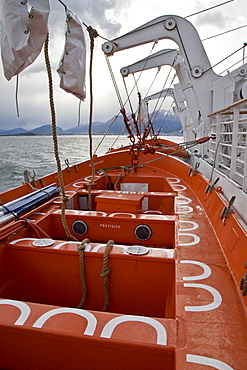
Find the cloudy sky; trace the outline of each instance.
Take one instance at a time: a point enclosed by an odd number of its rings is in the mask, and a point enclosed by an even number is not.
[[[196,28],[202,40],[210,37],[247,24],[246,0],[233,0],[229,2],[222,0],[208,0],[204,1],[192,0],[175,0],[171,1],[157,0],[79,0],[65,0],[66,5],[77,14],[82,21],[96,29],[101,36],[109,39],[117,37],[153,19],[163,15],[178,15],[184,17],[225,2],[228,3],[211,10],[187,18]],[[50,122],[47,81],[43,51],[33,64],[20,74],[18,99],[20,114],[17,118],[15,102],[16,77],[8,81],[4,77],[1,61],[0,70],[0,129],[9,129],[19,127],[30,129],[46,124]],[[78,118],[78,99],[60,89],[58,76],[56,71],[64,46],[65,14],[63,6],[57,0],[52,0],[49,22],[50,36],[50,55],[53,71],[55,101],[56,105],[57,125],[65,129],[76,126]],[[104,40],[99,37],[95,41],[93,76],[94,108],[93,121],[105,121],[118,114],[119,106],[101,46]],[[235,31],[203,41],[203,44],[210,61],[213,66],[238,49],[247,41],[247,26]],[[152,44],[116,53],[110,60],[123,100],[126,96],[119,70],[123,67],[145,57],[151,52]],[[226,61],[217,65],[214,69],[216,73],[220,74],[243,58],[243,51],[241,50]],[[157,71],[153,70],[142,75],[138,83],[139,89],[144,96],[147,91],[147,85],[151,84]],[[168,72],[168,67],[162,67],[159,77],[154,84],[150,93],[161,91]],[[81,106],[81,123],[88,123],[89,101],[89,83],[87,79],[87,97]],[[156,45],[153,52],[170,47],[176,47],[171,41],[163,40]],[[129,91],[133,85],[133,76],[131,80],[126,81]],[[86,40],[89,41],[86,29],[85,31]],[[89,60],[87,60],[87,71],[89,66]],[[164,108],[168,109],[169,101]],[[173,71],[170,78],[174,75]]]

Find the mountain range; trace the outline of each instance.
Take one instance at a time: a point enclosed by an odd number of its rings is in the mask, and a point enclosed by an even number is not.
[[[156,119],[155,119],[153,124],[155,133],[160,129],[160,135],[171,134],[175,135],[179,134],[182,128],[181,123],[178,117],[163,110],[155,115]],[[117,135],[121,132],[124,126],[123,120],[123,116],[117,116],[105,122],[95,121],[92,125],[92,133],[95,135],[99,134],[104,134],[111,123],[113,122],[107,134]],[[17,128],[9,130],[0,130],[0,135],[21,135],[25,136],[46,135],[52,135],[52,127],[49,123],[31,130],[26,130],[22,128]],[[81,125],[65,130],[58,126],[56,127],[57,135],[84,135],[88,134],[88,124],[81,124]],[[125,129],[121,134],[126,134],[127,132]]]

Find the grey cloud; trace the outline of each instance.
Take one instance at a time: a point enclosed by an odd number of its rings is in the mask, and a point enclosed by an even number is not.
[[[36,62],[35,64],[35,62],[25,71],[25,75],[29,74],[30,75],[39,73],[44,72],[45,68],[44,67],[44,62],[43,62],[39,61],[41,62]]]
[[[66,2],[65,0],[66,5],[73,11],[77,14],[82,21],[88,25],[90,25],[94,28],[100,29],[105,34],[101,36],[109,38],[117,36],[121,29],[121,25],[119,21],[119,14],[123,15],[126,11],[126,17],[129,3],[130,5],[130,0],[126,0],[124,3],[122,0],[90,0],[92,1],[84,0],[79,1],[77,0],[69,0]],[[58,11],[58,6],[56,3],[56,8]]]
[[[207,12],[199,15],[198,16],[194,23],[196,27],[203,25],[212,25],[218,28],[219,29],[223,29],[228,27],[229,26],[230,18],[226,16],[225,16],[219,11],[215,11],[215,10],[211,13]]]

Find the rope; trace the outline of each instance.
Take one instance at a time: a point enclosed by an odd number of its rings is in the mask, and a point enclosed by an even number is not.
[[[136,81],[134,75],[134,73],[133,72],[134,82],[135,82],[133,87],[129,96],[131,96],[132,93],[135,87],[137,88],[137,91],[139,91],[137,84],[142,75],[142,73],[143,73],[148,62],[151,56],[155,46],[156,46],[157,43],[158,45],[158,40],[155,40],[153,44],[149,54],[144,64],[143,68],[140,72],[139,76],[138,77]],[[153,81],[149,89],[151,89],[151,88],[153,84],[155,79],[156,79],[158,72],[159,74],[160,67],[158,67],[158,71],[155,76]]]
[[[161,70],[161,66],[160,65],[157,69],[157,71],[150,86],[147,91],[145,95],[145,98],[148,96],[149,92],[151,89],[155,81],[158,76],[158,74],[159,74]]]
[[[121,131],[118,135],[116,139],[114,141],[112,145],[113,148],[115,144],[121,135],[122,135],[126,128],[124,124],[122,131],[121,129]]]
[[[82,308],[86,300],[87,296],[87,290],[85,274],[84,263],[84,251],[86,247],[85,246],[86,243],[89,243],[89,239],[84,239],[81,243],[77,245],[77,248],[79,252],[79,256],[80,274],[82,286],[82,290],[83,292],[81,300],[77,308]]]
[[[121,169],[121,172],[119,176],[114,185],[114,188],[117,190],[116,186],[119,181],[124,171],[128,171],[129,172],[133,169],[135,169],[139,167],[143,167],[145,165],[167,157],[172,156],[180,152],[190,148],[199,144],[202,144],[210,139],[214,139],[214,137],[207,137],[199,139],[182,143],[180,143],[172,145],[167,145],[162,150],[159,146],[154,148],[159,152],[162,153],[168,148],[170,149],[174,149],[174,152],[168,153],[166,153],[162,156],[133,166],[129,165],[124,166],[120,167],[114,167],[102,169],[100,170],[107,174],[106,171],[109,170],[117,169]],[[177,151],[176,148],[181,148]],[[146,149],[142,149],[143,152]]]
[[[163,128],[163,125],[165,122],[172,107],[173,103],[173,101],[170,105],[169,109],[167,110],[165,115],[163,119],[159,129],[157,133],[158,137],[160,133],[162,128]],[[161,109],[161,107],[163,103],[163,101],[160,107]]]
[[[114,189],[117,190],[118,190],[117,187],[118,182],[124,178],[125,176],[122,175],[127,171],[130,172],[129,168],[127,166],[123,166],[121,170],[121,172],[114,184]]]
[[[79,127],[80,126],[81,118],[81,104],[82,100],[80,99],[79,98],[78,111],[78,119],[77,126]]]
[[[103,38],[102,39],[112,43],[116,46],[118,46],[115,42],[109,39],[104,37],[99,34],[98,33],[97,31],[93,29],[92,28],[91,26],[86,26],[88,25],[84,22],[82,22],[87,29],[90,29],[90,27],[92,31],[93,30],[93,33],[94,31],[96,35],[97,34],[96,38],[97,37]],[[58,0],[58,1],[62,2],[59,0]]]
[[[215,67],[216,66],[218,65],[224,61],[238,52],[244,48],[245,48],[245,43],[244,45],[240,47],[240,48],[233,52],[223,59],[212,66],[203,72],[203,74],[204,74]]]
[[[31,228],[31,229],[38,238],[49,238],[50,240],[50,237],[41,227],[36,224],[29,222],[28,219],[24,219],[19,217],[16,213],[12,211],[1,202],[1,199],[0,201],[0,205],[5,209],[11,214],[12,214],[15,219],[15,221],[24,221],[25,223],[25,227],[27,227]]]
[[[243,65],[244,63],[244,61],[242,57],[240,60],[239,60],[235,63],[230,66],[223,71],[222,72],[221,71],[219,75],[221,75],[226,72],[239,63],[242,62]]]
[[[204,41],[220,36],[230,32],[232,32],[239,29],[243,28],[247,26],[247,24],[245,24],[245,25],[237,27],[233,29],[217,34],[203,39],[201,40]]]
[[[142,74],[145,69],[145,67],[152,54],[152,52],[154,48],[158,42],[156,39],[153,44],[149,54],[146,61],[145,62],[143,68],[140,73],[136,81],[136,78],[135,80],[134,73],[133,74],[134,81],[134,85],[131,90],[130,93],[128,93],[127,88],[125,81],[125,77],[123,77],[124,85],[125,83],[125,88],[127,96],[127,98],[123,106],[122,108],[121,103],[120,105],[122,109],[127,104],[125,103],[130,102],[130,98],[132,94],[135,89],[136,88],[138,92],[138,86],[137,84],[142,75]],[[110,65],[110,72],[112,76],[113,74],[111,67]],[[107,63],[109,63],[109,61],[108,59],[107,62]],[[115,76],[111,77],[114,78],[114,77]],[[109,68],[109,64],[108,65]],[[157,77],[157,74],[156,75]]]
[[[110,249],[111,245],[115,244],[113,240],[109,240],[107,244],[106,245],[103,258],[103,265],[102,270],[100,274],[100,276],[104,278],[104,283],[103,281],[104,287],[104,293],[105,301],[104,306],[102,310],[103,311],[105,312],[107,310],[109,303],[109,293],[108,280],[108,276],[111,271],[110,267],[108,265],[108,261]]]
[[[108,126],[108,127],[105,132],[97,146],[94,152],[94,154],[96,154],[99,148],[104,140],[110,129],[112,125],[116,120],[117,119],[120,113],[118,113],[118,115],[117,115],[113,118],[111,122]]]
[[[155,46],[158,42],[159,41],[154,41],[149,55],[144,65],[143,69],[139,75],[137,80],[134,85],[130,93],[128,93],[126,84],[123,76],[123,79],[127,97],[126,101],[123,103],[117,83],[108,57],[109,56],[105,55],[106,61],[113,83],[115,90],[119,103],[121,109],[123,112],[126,105],[128,101],[133,115],[133,109],[131,105],[130,98],[136,86],[149,59]],[[129,134],[130,134],[128,126],[126,122],[124,122],[124,127],[114,142],[113,146],[125,129],[126,129]],[[103,140],[103,138],[97,147],[97,148],[95,152],[97,151]],[[119,113],[114,120],[111,122],[110,126],[114,123],[115,119],[119,116]],[[107,134],[110,128],[108,128],[104,136]]]
[[[2,207],[10,213],[12,214],[15,219],[15,221],[16,221],[20,220],[19,216],[14,212],[10,210],[7,206],[2,203],[1,198],[0,201],[0,206]]]
[[[161,98],[162,91],[163,91],[169,77],[172,69],[172,65],[171,68],[165,82],[163,86],[163,89],[161,90],[160,95],[155,106],[151,115],[150,120],[152,122],[152,126],[157,116],[160,111],[163,104],[167,96],[168,92],[168,91],[166,93],[161,102],[159,107],[156,112],[155,117],[153,118],[155,111],[156,108]],[[171,108],[173,103],[170,106],[170,107],[166,114],[165,118],[164,118],[160,127],[157,134],[158,136],[160,132],[166,119],[169,112]],[[175,73],[171,81],[168,89],[169,90],[175,79],[177,75]],[[175,61],[176,60],[174,60],[173,65]]]
[[[89,124],[89,147],[90,161],[92,169],[92,176],[91,180],[88,185],[88,198],[89,210],[93,209],[92,208],[92,202],[91,189],[94,182],[95,172],[95,167],[93,157],[93,147],[92,132],[93,110],[93,80],[92,76],[93,58],[94,44],[94,40],[98,35],[97,31],[90,26],[88,26],[87,29],[90,39],[90,65],[89,69],[90,89],[90,103]]]
[[[235,0],[229,0],[224,2],[211,7],[197,12],[189,15],[184,18],[187,18],[192,17],[192,16],[200,14],[207,11],[215,8],[226,4]]]
[[[32,229],[39,239],[40,238],[46,238],[51,239],[51,237],[40,227],[36,224],[35,223],[27,222],[27,226]],[[24,221],[26,221],[25,219]]]
[[[170,75],[173,68],[173,66],[175,61],[174,59],[172,66],[171,66],[168,74],[162,88],[160,92],[160,95],[154,107],[153,112],[151,115],[151,120],[153,123],[156,118],[159,112],[163,103],[164,103],[166,96],[167,98],[167,92],[166,94],[163,98],[161,103],[157,111],[156,112],[155,117],[153,118],[155,111],[158,105],[161,98],[162,92],[164,89],[166,85]],[[170,87],[171,86],[176,76],[176,74],[175,73],[169,86]]]
[[[63,1],[59,0],[58,0],[65,8],[66,12],[67,10],[67,6]]]
[[[105,55],[106,60],[109,71],[112,79],[115,90],[119,103],[121,109],[123,109],[125,104],[127,103],[123,104],[123,103],[120,92],[119,91],[114,74],[111,66],[110,63],[109,59],[107,55]]]
[[[214,156],[212,168],[210,177],[209,181],[210,183],[213,179],[213,175],[215,170],[216,161],[216,158],[218,153],[219,147],[221,143],[221,142],[224,138],[224,136],[220,137],[222,138],[219,138],[218,142],[217,142],[215,151]]]
[[[58,147],[58,141],[56,131],[56,117],[54,99],[53,94],[53,90],[52,71],[49,56],[48,45],[49,47],[49,31],[47,31],[47,35],[44,46],[45,61],[47,72],[49,84],[49,99],[51,115],[52,125],[52,133],[54,146],[54,150],[57,167],[58,175],[59,182],[62,194],[62,199],[61,216],[62,224],[68,238],[77,241],[75,237],[71,235],[66,221],[65,214],[65,210],[68,199],[65,193],[65,191],[62,173],[61,164],[59,156]]]
[[[132,167],[128,167],[129,170],[139,168],[137,167],[142,167],[145,165],[156,161],[173,155],[190,148],[196,145],[201,144],[210,139],[212,139],[215,137],[205,137],[207,138],[203,138],[193,141],[180,144],[177,144],[177,146],[182,146],[183,144],[187,144],[179,150],[175,150],[174,152],[169,153],[165,153],[164,156],[159,157],[133,166]],[[167,149],[165,147],[162,151],[162,149],[158,149],[158,152],[162,152]],[[176,145],[167,147],[176,149]]]
[[[19,108],[18,98],[19,82],[19,74],[17,74],[16,77],[16,87],[15,96],[16,108],[17,116],[20,117]]]
[[[130,94],[128,94],[128,91],[126,83],[124,76],[122,76],[124,86],[127,97],[126,103],[128,101],[130,109],[132,114],[134,113],[130,98]],[[134,78],[134,73],[133,76]],[[138,88],[137,89],[138,91]]]
[[[65,193],[64,184],[62,175],[61,164],[58,151],[58,142],[56,132],[56,121],[55,108],[53,96],[53,92],[52,75],[48,52],[49,34],[48,32],[46,37],[44,52],[45,50],[45,58],[48,76],[49,84],[49,95],[51,111],[52,123],[52,128],[54,147],[55,156],[57,164],[59,183],[61,188],[62,194],[62,210],[61,214],[62,222],[64,228],[67,236],[72,239],[78,241],[75,237],[71,235],[66,221],[65,214],[65,209],[68,198]],[[79,309],[84,305],[87,295],[87,290],[85,277],[84,266],[84,257],[85,243],[88,243],[90,241],[88,239],[84,239],[81,243],[79,243],[77,247],[79,251],[80,274],[82,283],[83,295],[81,300],[78,306]]]

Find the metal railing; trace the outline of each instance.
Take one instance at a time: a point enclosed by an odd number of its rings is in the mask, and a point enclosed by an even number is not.
[[[247,132],[247,99],[243,99],[225,108],[210,115],[212,117],[211,130],[211,135],[216,135],[216,140],[211,140],[209,146],[209,158],[214,167],[226,175],[241,186],[244,192],[247,192],[247,142],[246,138]]]

